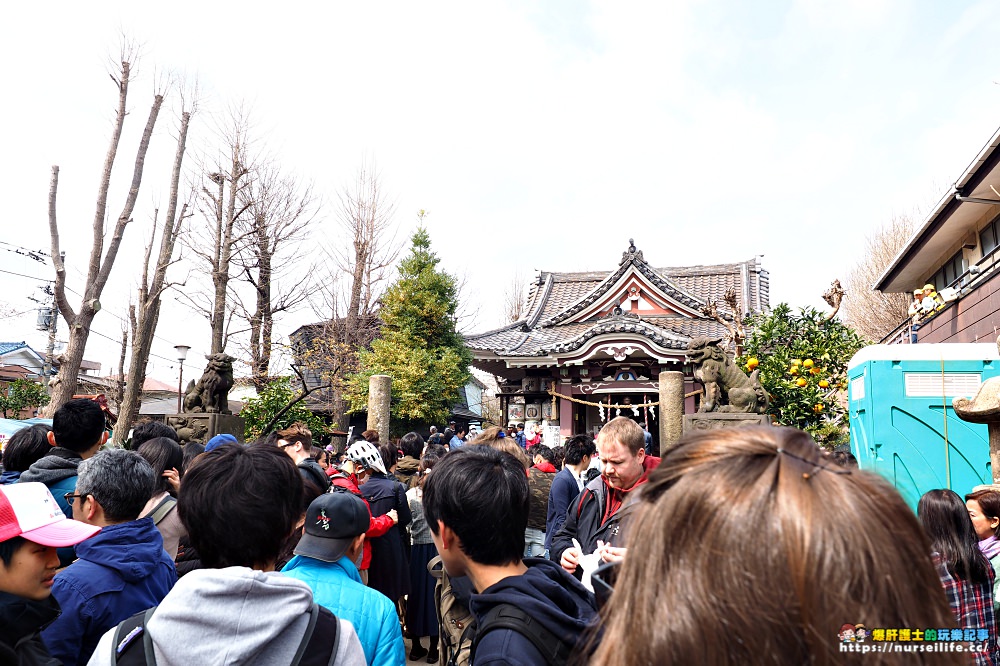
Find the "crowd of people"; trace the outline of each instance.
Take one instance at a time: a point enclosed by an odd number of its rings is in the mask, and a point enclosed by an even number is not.
[[[553,448],[495,426],[472,434],[460,426],[385,442],[371,429],[339,451],[317,447],[309,430],[299,422],[245,444],[228,434],[184,445],[170,427],[154,421],[135,425],[128,449],[109,448],[103,411],[90,400],[72,400],[55,412],[52,427],[38,425],[16,432],[3,451],[0,481],[0,664],[295,664],[402,665],[409,661],[472,665],[833,663],[872,660],[882,663],[999,663],[996,621],[1000,598],[995,566],[1000,562],[1000,492],[992,486],[973,488],[965,498],[944,488],[924,494],[915,513],[883,478],[858,469],[847,454],[827,455],[802,431],[772,426],[692,433],[656,457],[648,452],[644,428],[626,416],[609,420],[595,440],[581,433]]]

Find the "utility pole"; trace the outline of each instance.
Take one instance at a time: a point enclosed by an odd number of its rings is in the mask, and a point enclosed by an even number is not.
[[[58,317],[59,311],[55,299],[55,294],[51,284],[47,284],[42,290],[50,299],[40,310],[37,320],[37,330],[48,330],[48,340],[42,373],[43,382],[47,392],[51,392],[48,382],[51,376],[55,343],[58,324]]]

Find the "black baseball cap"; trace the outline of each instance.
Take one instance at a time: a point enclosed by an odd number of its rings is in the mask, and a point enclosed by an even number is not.
[[[304,532],[293,553],[326,562],[335,562],[344,555],[354,538],[368,531],[371,520],[369,509],[362,499],[350,492],[339,491],[322,495],[313,501],[307,509],[304,526]]]

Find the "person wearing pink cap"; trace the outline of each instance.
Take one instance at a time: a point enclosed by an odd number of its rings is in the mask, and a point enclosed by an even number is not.
[[[24,482],[0,487],[0,664],[59,664],[48,653],[40,637],[41,630],[60,615],[59,605],[50,594],[59,561],[56,548],[73,546],[96,534],[101,528],[66,518],[49,490],[42,482]]]

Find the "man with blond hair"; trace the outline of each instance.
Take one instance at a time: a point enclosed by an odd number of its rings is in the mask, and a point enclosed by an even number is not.
[[[550,557],[570,573],[581,577],[580,562],[584,555],[599,552],[605,562],[624,556],[624,548],[619,548],[622,512],[630,493],[646,481],[648,473],[660,463],[659,457],[645,455],[643,428],[628,417],[620,416],[609,421],[598,434],[597,443],[602,469],[601,476],[588,483],[577,499],[570,506],[562,526],[552,540]]]

